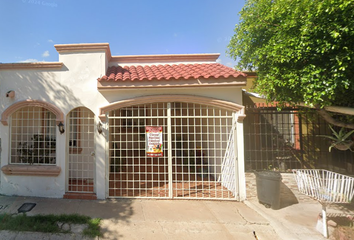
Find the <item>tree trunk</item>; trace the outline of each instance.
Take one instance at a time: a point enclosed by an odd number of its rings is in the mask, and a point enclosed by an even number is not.
[[[351,129],[354,129],[354,124],[352,123],[347,123],[339,121],[333,118],[326,110],[317,108],[318,113],[329,123],[335,126]]]

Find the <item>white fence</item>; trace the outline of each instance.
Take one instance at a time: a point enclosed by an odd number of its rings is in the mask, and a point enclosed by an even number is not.
[[[354,193],[354,178],[348,176],[325,170],[317,169],[297,169],[293,170],[296,181],[300,192],[309,196],[317,200],[322,202],[333,203],[348,203],[352,200]]]
[[[332,203],[351,203],[354,193],[354,178],[352,177],[340,174],[326,170],[316,169],[294,169],[293,172],[300,192],[309,196],[317,200],[321,203],[322,207],[322,217],[323,233],[324,237],[328,238],[328,233],[326,211],[326,205]]]

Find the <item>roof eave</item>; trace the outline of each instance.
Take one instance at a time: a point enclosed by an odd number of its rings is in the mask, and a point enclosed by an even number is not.
[[[19,69],[61,69],[63,65],[63,63],[61,62],[32,62],[28,63],[4,63],[0,64],[0,69],[4,70]]]
[[[149,84],[149,82],[145,82],[145,84],[141,84],[141,82],[129,82],[125,83],[119,82],[103,82],[97,81],[97,89],[100,91],[114,90],[141,89],[164,89],[169,88],[173,89],[180,88],[210,88],[233,87],[237,87],[242,88],[240,87],[246,86],[247,81],[244,79],[230,82],[224,82],[220,83],[216,82],[212,82],[208,83],[204,82],[203,83],[197,80],[199,82],[187,83],[183,82],[183,80],[179,83],[171,83],[167,81],[164,81],[158,84]]]

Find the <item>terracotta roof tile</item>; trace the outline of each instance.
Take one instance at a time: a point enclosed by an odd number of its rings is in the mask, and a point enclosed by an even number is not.
[[[246,76],[244,73],[236,71],[232,68],[228,67],[218,63],[212,63],[208,64],[187,64],[159,65],[143,66],[139,65],[131,66],[113,66],[108,68],[106,75],[98,79],[98,81],[133,81],[154,80],[152,79],[161,80],[174,80],[183,79],[187,80],[189,79],[206,78],[204,79],[213,78],[228,78],[232,77],[235,78],[241,76]]]

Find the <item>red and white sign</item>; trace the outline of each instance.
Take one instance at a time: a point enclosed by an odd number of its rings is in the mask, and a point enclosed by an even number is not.
[[[163,130],[162,126],[146,126],[146,155],[149,157],[162,157],[163,155],[163,145],[162,130]]]

